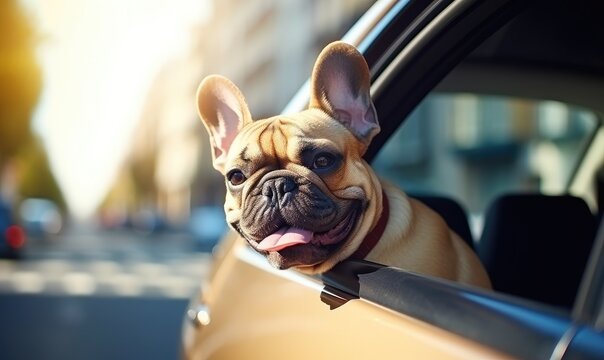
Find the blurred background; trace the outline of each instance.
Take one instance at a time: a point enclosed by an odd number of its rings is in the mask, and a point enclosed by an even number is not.
[[[207,136],[196,114],[195,91],[203,76],[218,72],[236,82],[246,96],[254,118],[278,113],[309,76],[316,55],[325,44],[339,38],[373,2],[366,0],[311,1],[184,0],[165,1],[153,0],[0,0],[0,320],[0,351],[2,359],[80,359],[135,358],[164,359],[177,358],[181,325],[188,299],[201,288],[214,245],[226,229],[222,207],[224,191],[223,179],[212,169]]]

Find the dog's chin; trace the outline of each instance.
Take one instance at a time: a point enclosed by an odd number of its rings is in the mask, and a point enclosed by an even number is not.
[[[292,246],[278,251],[267,252],[266,257],[270,264],[274,267],[281,270],[287,269],[293,267],[297,267],[301,268],[306,267],[311,267],[320,264],[329,258],[345,241],[341,242],[343,243],[324,246],[326,245],[305,244]]]

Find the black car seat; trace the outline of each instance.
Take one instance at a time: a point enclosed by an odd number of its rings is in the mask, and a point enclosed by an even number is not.
[[[475,249],[473,237],[469,225],[467,213],[463,207],[455,200],[449,197],[440,195],[414,194],[410,194],[409,196],[422,202],[440,215],[446,222],[449,227],[454,231],[473,249]]]
[[[580,198],[568,195],[556,196],[549,196],[533,194],[517,194],[499,197],[491,205],[486,214],[483,233],[477,246],[477,251],[490,277],[495,290],[570,309],[572,307],[595,236],[596,228],[595,218],[585,202]]]

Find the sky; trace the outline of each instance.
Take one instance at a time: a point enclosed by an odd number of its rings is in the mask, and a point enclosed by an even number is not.
[[[39,56],[44,74],[44,87],[41,100],[33,120],[35,131],[40,134],[47,148],[52,168],[74,216],[82,218],[89,216],[106,194],[127,152],[135,126],[140,119],[143,103],[155,74],[164,62],[187,51],[194,24],[201,22],[208,14],[206,0],[24,0],[43,36],[39,51]]]

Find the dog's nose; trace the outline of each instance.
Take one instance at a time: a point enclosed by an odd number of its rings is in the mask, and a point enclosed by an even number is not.
[[[262,194],[267,197],[270,202],[273,203],[284,200],[289,196],[286,196],[294,191],[298,188],[297,184],[293,179],[289,177],[281,177],[266,181],[263,186]]]
[[[276,185],[280,195],[284,195],[297,189],[297,185],[295,181],[291,178],[287,177],[283,177],[285,178],[281,178],[276,181]]]

